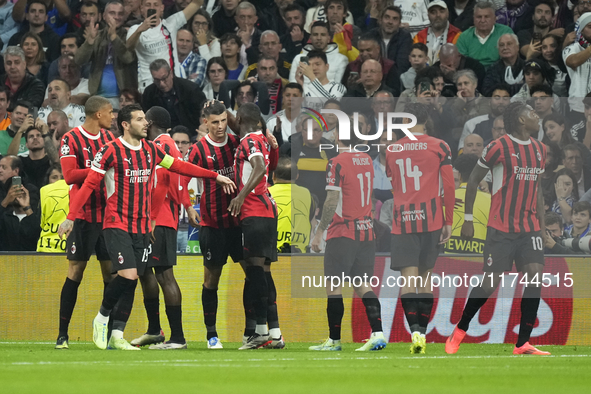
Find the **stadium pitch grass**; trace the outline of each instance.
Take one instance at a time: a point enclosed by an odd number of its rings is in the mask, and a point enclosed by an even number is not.
[[[434,393],[459,392],[546,393],[553,392],[588,393],[591,386],[591,346],[541,346],[543,350],[551,351],[552,356],[512,356],[513,345],[463,344],[457,355],[446,355],[443,344],[428,344],[426,355],[410,355],[408,343],[390,343],[384,351],[366,352],[354,352],[361,344],[346,343],[342,352],[316,352],[307,350],[312,343],[288,343],[286,349],[238,351],[239,343],[224,343],[225,350],[207,350],[205,342],[190,342],[188,350],[167,351],[145,350],[134,352],[98,350],[92,343],[70,342],[70,350],[54,350],[54,343],[28,342],[0,342],[0,380],[3,393],[143,393],[259,393],[345,393],[412,392],[417,390]]]

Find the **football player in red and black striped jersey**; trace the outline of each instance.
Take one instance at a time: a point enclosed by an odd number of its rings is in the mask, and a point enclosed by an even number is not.
[[[222,270],[230,255],[235,263],[243,262],[242,239],[242,233],[238,218],[231,215],[228,209],[230,202],[237,194],[225,194],[221,188],[214,180],[204,179],[203,184],[204,189],[200,199],[201,217],[200,223],[195,223],[190,214],[191,225],[200,226],[199,241],[203,256],[204,272],[204,281],[202,291],[202,303],[208,343],[208,349],[219,349],[224,348],[216,330],[218,298],[217,292]],[[187,161],[191,163],[234,179],[234,156],[240,140],[237,136],[227,133],[228,115],[225,105],[219,101],[206,103],[203,113],[203,121],[207,129],[208,133],[191,147],[187,153]],[[185,191],[189,180],[185,179]]]
[[[240,217],[243,236],[243,252],[246,265],[245,273],[249,282],[257,321],[255,332],[240,349],[254,349],[269,345],[272,341],[267,330],[267,301],[269,290],[269,284],[265,274],[264,265],[277,260],[277,212],[275,203],[267,189],[268,172],[271,162],[276,166],[278,152],[276,148],[272,150],[268,141],[260,126],[261,116],[259,108],[251,103],[245,103],[238,110],[236,117],[236,123],[240,130],[241,141],[236,151],[235,160],[235,174],[239,192],[237,196],[230,202],[228,209],[233,217]]]
[[[187,347],[182,325],[181,292],[173,272],[173,267],[176,263],[176,245],[179,209],[182,204],[189,209],[193,209],[190,202],[188,194],[180,192],[181,182],[180,176],[161,167],[157,167],[153,193],[151,217],[155,226],[152,232],[152,241],[148,248],[148,257],[147,268],[140,278],[144,299],[144,304],[148,319],[148,329],[146,333],[130,342],[135,346],[143,346],[151,344],[150,349],[183,349]],[[184,160],[174,141],[168,133],[171,125],[170,115],[163,107],[154,106],[146,112],[146,118],[149,122],[148,135],[148,140],[155,142],[165,153],[178,160]],[[160,324],[159,312],[160,308],[159,297],[159,284],[162,289],[166,308],[166,313],[171,331],[169,340],[164,343],[164,336]]]
[[[137,349],[123,339],[123,332],[133,305],[133,298],[138,276],[143,274],[147,264],[150,227],[151,201],[155,170],[158,165],[186,176],[215,179],[224,186],[224,191],[230,193],[235,190],[235,185],[229,178],[182,161],[176,160],[151,141],[146,140],[148,125],[144,112],[139,105],[131,105],[122,108],[118,118],[119,128],[125,132],[123,136],[106,145],[97,153],[92,164],[92,171],[71,203],[72,210],[59,230],[60,236],[69,234],[72,228],[73,213],[80,209],[104,178],[107,195],[107,203],[105,212],[104,231],[107,247],[113,266],[119,275],[107,286],[100,310],[93,322],[93,340],[99,348],[106,349],[108,344],[115,349],[128,350]],[[107,344],[107,322],[112,309],[119,300],[118,313],[114,318],[111,338]]]
[[[67,257],[69,261],[68,274],[60,295],[59,330],[56,349],[68,348],[68,328],[77,298],[78,288],[81,282],[90,255],[95,251],[100,264],[105,288],[111,280],[111,261],[106,248],[102,230],[103,217],[106,203],[103,182],[101,188],[95,190],[79,212],[73,212],[75,219],[74,227],[72,233],[67,240]],[[75,195],[90,172],[91,163],[98,151],[107,143],[116,139],[111,131],[107,130],[111,125],[113,117],[113,109],[111,103],[105,98],[98,96],[90,97],[85,105],[86,119],[83,125],[74,128],[65,134],[61,141],[59,155],[65,181],[71,186],[70,193],[70,200]]]
[[[326,172],[326,185],[327,195],[321,219],[311,244],[312,251],[319,252],[323,234],[327,230],[324,264],[324,276],[330,278],[331,285],[325,288],[328,296],[327,307],[327,314],[329,326],[329,338],[322,345],[309,347],[310,350],[326,351],[341,350],[341,327],[344,310],[342,294],[342,286],[333,286],[333,278],[349,277],[357,295],[362,299],[372,331],[370,339],[356,351],[380,350],[386,347],[387,341],[382,331],[381,306],[377,297],[367,279],[373,276],[375,261],[375,237],[372,214],[372,196],[374,176],[374,169],[371,157],[366,153],[346,149],[350,146],[356,146],[359,141],[351,130],[351,138],[347,140],[338,138],[338,150],[342,152],[328,162]],[[312,131],[319,134],[323,131],[319,123],[312,122]],[[357,282],[357,278],[366,280]]]
[[[539,118],[531,107],[522,103],[517,102],[509,105],[504,114],[505,127],[507,134],[490,143],[485,149],[468,182],[465,200],[465,219],[462,229],[462,236],[469,239],[473,237],[474,232],[472,212],[478,185],[488,171],[492,171],[493,181],[491,210],[489,216],[487,235],[483,256],[484,260],[483,270],[485,274],[480,285],[472,290],[463,311],[462,318],[446,342],[446,353],[456,353],[469,327],[469,323],[502,281],[503,285],[509,285],[502,279],[505,271],[511,271],[515,262],[517,270],[523,273],[521,281],[526,280],[521,302],[521,318],[519,332],[513,354],[549,355],[549,352],[541,351],[530,344],[529,340],[536,321],[541,294],[541,286],[544,264],[544,240],[545,234],[542,180],[547,153],[545,145],[533,138],[539,132]]]
[[[416,116],[416,125],[408,130],[414,135],[415,139],[406,136],[395,142],[403,147],[401,151],[387,151],[386,156],[386,172],[391,181],[394,201],[391,246],[391,269],[400,271],[405,278],[405,286],[400,289],[400,298],[412,336],[411,353],[425,353],[427,326],[431,316],[433,301],[431,282],[431,274],[439,254],[451,236],[455,198],[455,186],[451,161],[451,152],[447,143],[426,133],[425,125],[429,117],[427,110],[421,103],[407,105],[405,111]],[[408,122],[409,118],[402,121]]]

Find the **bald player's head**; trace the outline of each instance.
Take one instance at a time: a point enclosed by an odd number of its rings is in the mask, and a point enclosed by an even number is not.
[[[483,139],[480,135],[476,134],[470,134],[464,139],[464,143],[463,154],[474,154],[480,157],[482,154],[484,147],[484,143]]]

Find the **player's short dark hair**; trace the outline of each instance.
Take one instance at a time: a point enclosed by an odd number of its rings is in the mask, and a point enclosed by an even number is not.
[[[261,117],[261,113],[259,107],[253,103],[245,103],[239,108],[237,112],[236,117],[241,119],[241,123],[242,123],[248,126],[255,127],[259,122]]]
[[[418,42],[416,43],[414,43],[411,47],[411,53],[413,49],[417,49],[428,55],[428,48],[424,43]]]
[[[324,28],[329,32],[330,32],[329,25],[324,21],[316,21],[311,25],[310,29],[310,33],[315,27],[320,27]]]
[[[222,115],[225,111],[226,113],[226,108],[224,104],[220,101],[216,100],[213,103],[208,106],[205,106],[203,110],[202,115],[203,117],[207,118],[211,115]]]
[[[590,217],[591,217],[591,203],[590,203],[586,201],[577,201],[573,206],[573,211],[572,209],[573,214],[585,211],[587,211]]]
[[[234,33],[224,33],[219,40],[221,45],[229,41],[234,40],[240,48],[242,45],[242,41],[240,37],[236,34]]]
[[[553,97],[553,91],[551,87],[551,86],[545,84],[541,84],[539,85],[533,86],[530,90],[530,94],[533,98],[533,94],[537,92],[542,92],[546,94],[550,97]]]
[[[345,17],[346,19],[349,8],[348,10],[348,5],[347,0],[327,0],[324,5],[325,14],[328,14],[328,10],[330,5],[335,4],[339,4],[343,6],[344,8],[344,19]]]
[[[123,129],[122,123],[124,122],[131,123],[132,115],[133,112],[139,111],[143,111],[143,108],[138,104],[132,104],[123,107],[120,109],[117,121],[117,125],[119,130],[123,133],[124,127]]]
[[[85,116],[89,117],[94,115],[107,105],[111,105],[111,102],[107,99],[101,96],[95,96],[90,97],[85,104]]]
[[[33,125],[28,128],[27,129],[24,133],[24,137],[27,141],[29,132],[34,131],[32,130],[37,130],[38,132],[42,134],[41,130],[37,127]]]
[[[287,89],[298,89],[303,96],[303,88],[299,83],[295,82],[290,82],[283,88],[283,92],[284,94]]]
[[[514,102],[509,104],[504,113],[504,119],[505,129],[508,134],[512,134],[518,130],[520,126],[519,123],[519,118],[523,112],[523,111],[527,109],[527,105],[521,102]]]
[[[545,213],[545,225],[550,225],[557,224],[562,228],[563,225],[562,218],[559,214],[555,212],[550,211]]]
[[[467,182],[469,178],[479,159],[477,155],[473,154],[461,154],[455,161],[453,166],[460,174],[461,178],[463,182]]]
[[[429,115],[427,109],[423,104],[419,103],[408,103],[405,107],[405,112],[415,115],[417,121],[417,125],[425,125],[429,119]]]
[[[319,58],[326,64],[328,64],[328,60],[325,52],[324,51],[314,50],[310,50],[307,55],[309,59],[315,58]]]
[[[274,170],[274,174],[277,178],[281,180],[288,181],[295,180],[297,176],[298,171],[297,166],[293,165],[291,158],[287,156],[283,156],[279,158],[276,169]]]
[[[158,106],[152,106],[146,113],[146,119],[159,129],[160,132],[165,131],[171,127],[171,119],[170,114],[165,108]]]
[[[511,90],[510,86],[506,83],[499,83],[494,86],[491,91],[491,96],[495,91],[499,90],[507,92],[511,97]]]
[[[400,7],[393,5],[391,5],[383,9],[379,16],[380,20],[382,19],[387,11],[393,11],[397,13],[402,20],[402,11]]]

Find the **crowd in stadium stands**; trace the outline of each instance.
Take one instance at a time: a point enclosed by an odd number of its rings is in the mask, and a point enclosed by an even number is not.
[[[503,113],[511,101],[530,103],[541,121],[537,138],[549,147],[542,182],[546,207],[546,253],[578,253],[563,244],[563,240],[591,235],[591,0],[365,0],[167,0],[0,0],[0,251],[64,252],[65,245],[56,234],[68,211],[68,187],[62,177],[58,155],[62,135],[85,122],[84,102],[93,94],[109,99],[116,112],[124,105],[140,103],[147,112],[153,105],[165,108],[171,114],[172,136],[183,154],[207,132],[200,119],[205,100],[220,99],[232,114],[246,102],[257,103],[285,158],[269,182],[277,203],[305,213],[299,216],[301,223],[292,223],[288,209],[279,210],[278,251],[309,252],[326,195],[325,178],[327,161],[339,153],[333,149],[318,150],[320,144],[333,144],[338,136],[337,116],[325,114],[326,127],[314,123],[312,133],[307,133],[308,116],[291,103],[298,98],[324,98],[323,108],[351,112],[350,97],[368,103],[354,108],[361,134],[375,134],[385,112],[403,112],[407,103],[418,102],[428,107],[428,133],[447,142],[452,150],[456,181],[456,207],[452,237],[444,250],[451,253],[482,253],[491,198],[496,191],[491,173],[480,185],[474,212],[475,238],[468,242],[460,238],[466,182],[487,144],[505,134]],[[378,251],[389,251],[388,233],[392,225],[392,189],[385,170],[385,151],[370,150],[375,172],[373,199]],[[178,251],[186,251],[188,222],[184,211],[180,216]],[[389,144],[385,133],[378,143]],[[116,118],[111,130],[118,135]]]

